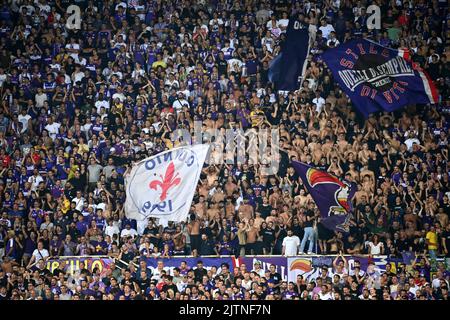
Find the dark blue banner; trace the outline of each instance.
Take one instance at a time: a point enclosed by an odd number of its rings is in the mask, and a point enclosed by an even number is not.
[[[393,111],[410,104],[423,103],[438,103],[438,94],[434,85],[426,72],[410,60],[409,53],[403,50],[397,50],[384,47],[376,43],[363,39],[358,39],[350,41],[328,50],[323,55],[323,59],[333,74],[334,78],[352,101],[355,107],[366,117],[371,113],[382,111]]]
[[[286,31],[286,39],[281,49],[281,53],[271,61],[269,68],[269,80],[274,83],[277,90],[291,91],[299,89],[298,78],[302,74],[308,53],[309,49],[309,24],[301,22],[294,18],[291,18]]]

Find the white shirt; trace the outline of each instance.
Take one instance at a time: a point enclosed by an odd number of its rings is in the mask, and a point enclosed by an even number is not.
[[[72,202],[75,202],[76,204],[76,210],[79,210],[81,212],[83,208],[85,200],[82,196],[81,198],[76,198],[72,199],[71,203]]]
[[[265,273],[265,272],[262,268],[257,271],[256,269],[253,269],[250,271],[255,272],[261,277],[264,277]]]
[[[183,99],[178,99],[176,100],[175,100],[172,106],[177,111],[179,111],[183,109],[184,105],[188,105],[186,106],[189,107],[189,102],[187,100]]]
[[[58,134],[60,126],[62,126],[58,123],[54,122],[54,123],[45,125],[45,129],[49,132],[49,136],[53,139],[51,140],[55,140],[57,134]]]
[[[130,228],[129,230],[125,229],[123,229],[121,233],[121,237],[130,236],[134,237],[138,235],[137,231],[134,229]]]
[[[228,60],[228,65],[231,69],[232,71],[239,72],[240,69],[244,64],[241,60],[234,58]]]
[[[250,290],[252,285],[252,280],[250,279],[247,280],[243,279],[242,282],[242,287],[246,289],[246,290]]]
[[[383,247],[383,243],[381,242],[380,242],[376,245],[373,244],[375,243],[370,242],[366,245],[368,246],[370,250],[369,249],[369,254],[376,255],[381,254],[381,248]]]
[[[36,94],[35,97],[36,106],[38,107],[42,107],[44,104],[44,102],[48,100],[47,94],[43,93],[41,94]]]
[[[7,79],[7,75],[5,74],[0,74],[0,87],[4,86],[3,85],[3,82]]]
[[[43,259],[45,260],[48,256],[49,258],[49,254],[48,250],[44,249],[41,250],[35,249],[32,254],[35,258],[35,262],[40,261],[38,260]]]
[[[282,244],[285,249],[285,256],[293,256],[297,255],[298,251],[298,247],[300,244],[300,240],[298,236],[295,235],[290,237],[288,236],[287,236],[283,239],[283,243]]]
[[[321,292],[318,293],[320,300],[333,300],[331,293],[327,292],[328,293],[324,294]]]
[[[407,146],[408,150],[408,151],[412,151],[412,148],[414,143],[419,144],[420,144],[420,141],[416,138],[410,138],[406,140],[405,141],[405,145]]]
[[[108,226],[110,225],[106,226],[105,230],[105,234],[110,236],[112,239],[114,234],[119,234],[120,232],[119,228],[118,227],[113,225],[114,226]]]
[[[31,118],[32,117],[28,114],[24,115],[20,114],[19,116],[18,114],[18,121],[22,123],[23,127],[21,133],[25,132],[27,130],[28,126],[28,122]]]
[[[29,181],[32,185],[32,189],[33,191],[36,190],[39,185],[39,183],[44,181],[42,177],[42,176],[39,175],[35,177],[34,175],[30,177],[29,176],[28,183]]]
[[[122,93],[114,93],[112,97],[113,101],[114,100],[118,98],[120,101],[121,102],[123,103],[126,99],[125,95]]]
[[[82,80],[84,77],[84,73],[82,72],[77,72],[79,73],[74,74],[74,83],[75,83]]]
[[[320,97],[319,98],[315,98],[311,101],[316,105],[316,110],[319,114],[322,111],[323,107],[324,106],[326,101],[325,100],[324,98]]]
[[[328,39],[329,36],[332,31],[335,31],[334,27],[330,24],[325,25],[327,26],[323,26],[319,27],[319,31],[320,29],[322,32],[323,37],[327,39]]]
[[[100,100],[95,102],[95,106],[97,110],[97,113],[100,113],[101,107],[104,107],[106,110],[107,111],[109,110],[110,106],[109,102],[106,100]]]

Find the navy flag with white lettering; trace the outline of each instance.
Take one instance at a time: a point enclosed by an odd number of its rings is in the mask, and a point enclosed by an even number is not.
[[[305,70],[307,60],[306,60],[309,50],[309,24],[299,21],[297,18],[291,17],[286,33],[286,39],[282,47],[280,54],[271,61],[269,68],[269,80],[274,83],[277,90],[290,91],[295,90],[299,88],[298,80]]]

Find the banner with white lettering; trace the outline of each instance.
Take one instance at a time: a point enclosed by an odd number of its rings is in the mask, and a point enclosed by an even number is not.
[[[269,68],[269,80],[275,84],[276,89],[286,91],[295,90],[299,88],[298,78],[305,73],[307,61],[306,59],[309,51],[309,41],[310,43],[309,31],[310,27],[308,23],[298,20],[297,17],[291,17],[288,26],[286,33],[286,39],[282,46],[281,53],[276,58],[271,61]]]
[[[125,213],[128,218],[140,221],[145,220],[150,217],[158,218],[162,221],[171,221],[180,222],[186,220],[201,172],[206,157],[209,149],[209,145],[196,145],[192,146],[185,146],[169,150],[143,160],[136,164],[125,178],[126,199],[125,206]]]

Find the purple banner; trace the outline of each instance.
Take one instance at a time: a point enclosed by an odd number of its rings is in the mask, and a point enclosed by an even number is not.
[[[333,274],[333,266],[332,264],[336,256],[300,256],[296,257],[291,257],[287,259],[287,265],[288,281],[296,282],[297,276],[302,275],[307,280],[316,279],[314,278],[320,277],[322,267],[326,266],[330,268],[329,271]],[[360,261],[361,270],[370,274],[376,272],[380,273],[386,270],[385,266],[388,262],[387,256],[378,256],[370,258],[366,256],[345,256],[348,263],[348,272],[353,272],[354,270],[355,261]],[[373,270],[369,270],[369,263],[371,260],[374,264]]]
[[[84,262],[84,267],[91,272],[96,268],[98,268],[103,276],[109,268],[110,264],[114,262],[114,259],[109,257],[95,256],[81,256],[79,257],[61,257],[57,259],[49,259],[47,262],[47,268],[52,272],[61,265],[61,262],[66,262],[64,270],[69,272],[70,274],[74,274],[75,272],[80,270],[80,264]]]
[[[287,280],[288,273],[287,270],[287,257],[270,257],[256,256],[254,257],[242,257],[235,259],[236,267],[242,264],[245,264],[248,271],[252,271],[254,268],[256,262],[259,262],[261,264],[261,268],[265,271],[270,271],[270,265],[275,265],[276,272],[280,273],[282,280]]]
[[[158,261],[162,261],[165,269],[170,271],[171,275],[173,269],[180,266],[183,261],[186,262],[188,269],[192,269],[197,267],[197,264],[200,260],[203,264],[203,267],[208,270],[215,266],[219,270],[223,263],[228,263],[231,273],[233,270],[233,257],[219,257],[215,258],[199,257],[196,258],[192,257],[175,257],[168,259],[164,259],[146,258],[144,257],[140,259],[146,261],[148,267],[153,271],[158,266]]]

